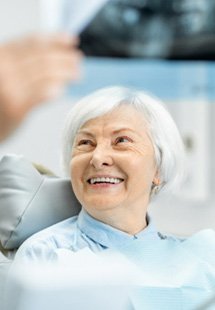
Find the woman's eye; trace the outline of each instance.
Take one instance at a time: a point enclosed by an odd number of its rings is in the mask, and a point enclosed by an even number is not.
[[[84,140],[81,140],[78,142],[78,146],[85,145],[93,145],[93,142],[92,141],[87,139],[82,139]]]
[[[133,140],[128,137],[122,136],[124,137],[118,137],[116,140],[116,144],[119,143],[133,142],[131,141]]]

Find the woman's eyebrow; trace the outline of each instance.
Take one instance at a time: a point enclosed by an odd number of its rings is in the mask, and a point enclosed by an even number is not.
[[[95,137],[94,136],[90,131],[83,129],[82,129],[78,131],[77,134],[78,135],[86,135],[91,137]]]
[[[117,134],[124,131],[129,131],[135,134],[136,134],[138,133],[134,130],[130,128],[124,127],[126,128],[122,127],[124,128],[120,128],[112,131],[114,132],[111,133],[116,134]]]
[[[127,131],[127,132],[129,131],[134,134],[139,136],[139,134],[134,130],[130,128],[126,127],[122,127],[122,128],[115,129],[111,131],[111,134],[115,135],[120,133],[123,132]],[[95,137],[95,135],[91,132],[85,129],[81,129],[77,132],[77,136],[79,135],[83,135],[91,137]]]

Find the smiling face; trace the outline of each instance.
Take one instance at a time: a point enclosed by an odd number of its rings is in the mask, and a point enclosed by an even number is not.
[[[123,105],[107,114],[87,121],[80,129],[76,136],[72,151],[72,156],[70,164],[71,172],[71,180],[74,191],[78,199],[87,212],[96,218],[101,218],[100,214],[108,214],[109,216],[130,214],[130,216],[144,216],[148,205],[152,182],[158,183],[156,175],[156,166],[154,158],[154,151],[152,143],[148,135],[143,115],[130,106]]]

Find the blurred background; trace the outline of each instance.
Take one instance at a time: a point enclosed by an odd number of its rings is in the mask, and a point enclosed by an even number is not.
[[[0,43],[34,33],[54,33],[62,30],[80,37],[80,47],[86,56],[82,67],[83,79],[75,84],[66,86],[64,94],[46,105],[36,107],[28,116],[16,132],[5,141],[0,144],[0,157],[7,153],[13,153],[22,154],[33,162],[42,164],[61,176],[60,160],[61,140],[61,130],[65,117],[71,106],[78,98],[100,87],[116,84],[141,88],[161,98],[167,105],[179,128],[185,143],[187,155],[187,178],[183,187],[176,196],[164,196],[152,204],[150,211],[159,229],[164,232],[185,236],[204,228],[215,228],[215,73],[215,0],[73,0],[0,0]]]

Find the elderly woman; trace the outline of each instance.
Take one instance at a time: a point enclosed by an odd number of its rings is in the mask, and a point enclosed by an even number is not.
[[[93,253],[109,249],[120,251],[133,261],[139,264],[145,274],[145,280],[149,276],[151,286],[181,287],[184,285],[189,288],[192,295],[192,288],[200,288],[197,275],[201,274],[201,282],[209,289],[214,285],[213,281],[207,277],[215,266],[215,260],[210,256],[208,261],[206,251],[208,244],[215,237],[212,232],[200,233],[185,241],[169,236],[164,236],[155,229],[147,211],[150,201],[162,192],[176,188],[183,176],[184,149],[180,135],[172,118],[161,102],[142,91],[138,91],[120,87],[112,87],[99,90],[81,100],[73,106],[67,119],[64,131],[63,163],[66,172],[70,174],[72,187],[77,198],[82,206],[80,214],[55,225],[38,233],[26,241],[18,251],[17,257],[27,261],[48,261],[56,259],[58,249],[66,249],[73,253],[88,247]],[[205,267],[207,272],[201,272]],[[206,258],[206,263],[201,264]]]

